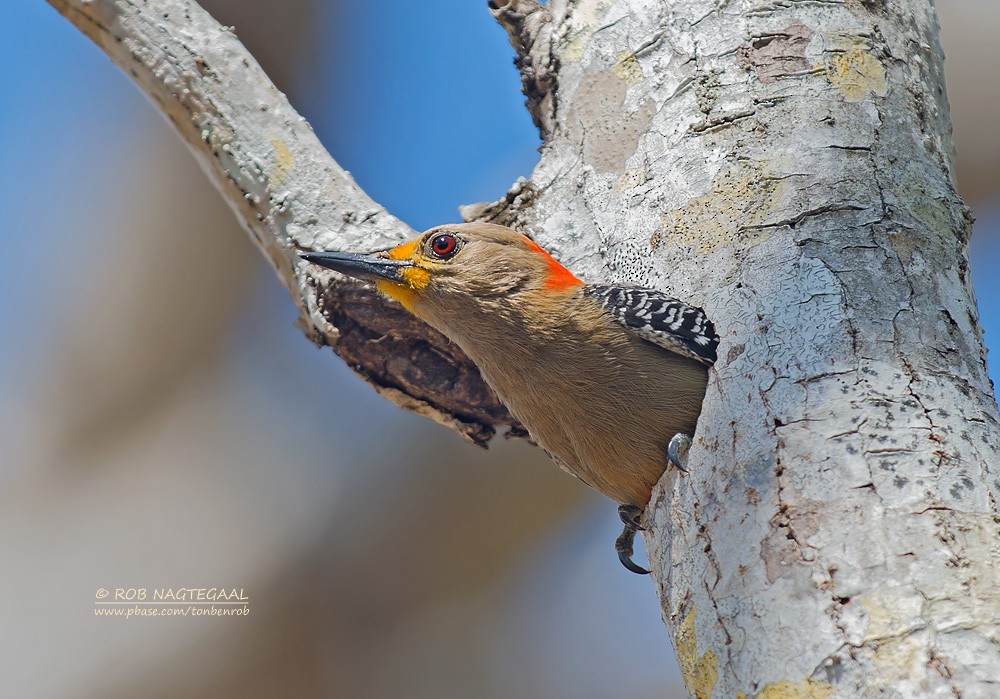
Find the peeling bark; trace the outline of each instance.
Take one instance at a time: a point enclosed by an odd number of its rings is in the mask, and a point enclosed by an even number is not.
[[[656,286],[706,308],[723,338],[686,475],[667,472],[646,511],[646,540],[657,590],[689,690],[697,697],[997,696],[1000,692],[1000,518],[996,467],[1000,428],[968,272],[969,215],[953,188],[950,128],[936,18],[931,0],[693,0],[666,4],[649,0],[493,1],[492,10],[511,37],[531,111],[546,141],[533,175],[495,203],[466,207],[463,216],[512,223],[535,237],[584,280]],[[131,2],[49,0],[127,70],[177,128],[286,282],[313,337],[335,347],[360,373],[405,407],[426,412],[478,442],[510,419],[458,351],[366,290],[310,276],[296,261],[295,249],[374,248],[397,241],[410,231],[367,198],[328,156],[235,40],[189,2],[160,2],[155,13]]]
[[[374,289],[355,285],[325,285],[319,294],[319,311],[339,330],[333,348],[342,359],[381,393],[403,407],[419,414],[436,418],[474,443],[485,446],[494,434],[494,425],[515,424],[504,407],[481,378],[478,368],[468,360],[458,347],[397,304],[387,302]],[[448,423],[433,412],[450,416]]]

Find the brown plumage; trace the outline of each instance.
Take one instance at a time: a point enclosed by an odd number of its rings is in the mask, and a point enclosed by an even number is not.
[[[668,443],[676,433],[694,433],[717,340],[711,325],[700,311],[655,291],[628,287],[598,287],[585,285],[529,239],[505,227],[475,223],[440,226],[391,251],[371,254],[309,253],[303,257],[338,271],[375,281],[379,289],[458,344],[481,369],[483,376],[529,433],[563,468],[615,501],[643,508],[648,502],[651,490],[666,468]]]

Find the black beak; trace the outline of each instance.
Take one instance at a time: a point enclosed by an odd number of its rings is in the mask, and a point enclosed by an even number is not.
[[[413,266],[409,260],[398,260],[382,257],[380,253],[307,252],[299,252],[300,257],[312,263],[341,273],[353,277],[369,281],[381,279],[399,283],[405,282],[400,274],[401,270]]]

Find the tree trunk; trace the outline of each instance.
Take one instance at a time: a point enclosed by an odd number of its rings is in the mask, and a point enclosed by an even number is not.
[[[629,282],[662,288],[705,308],[723,336],[686,475],[667,472],[646,511],[646,542],[663,611],[689,689],[694,696],[1000,696],[1000,518],[996,505],[998,419],[968,273],[970,218],[953,187],[949,122],[935,12],[930,0],[694,0],[664,4],[635,0],[491,1],[492,11],[511,36],[530,109],[546,142],[531,182],[521,182],[496,203],[465,207],[464,216],[507,223],[531,234],[587,282]],[[134,76],[195,152],[297,298],[313,337],[332,346],[384,393],[480,442],[510,420],[463,355],[361,287],[317,279],[296,260],[296,249],[354,249],[388,244],[411,232],[365,197],[327,154],[232,37],[189,3],[163,0],[155,12],[123,0],[49,0]]]

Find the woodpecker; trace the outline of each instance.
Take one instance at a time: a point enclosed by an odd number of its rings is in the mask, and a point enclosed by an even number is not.
[[[448,337],[470,357],[510,412],[559,466],[618,503],[624,528],[615,545],[622,564],[635,573],[649,573],[631,560],[634,537],[652,489],[671,462],[682,471],[706,389],[707,370],[715,362],[718,337],[705,312],[656,290],[631,286],[585,284],[531,239],[503,226],[481,223],[438,226],[393,249],[369,253],[339,252],[299,253],[307,261],[375,284],[378,290]]]

